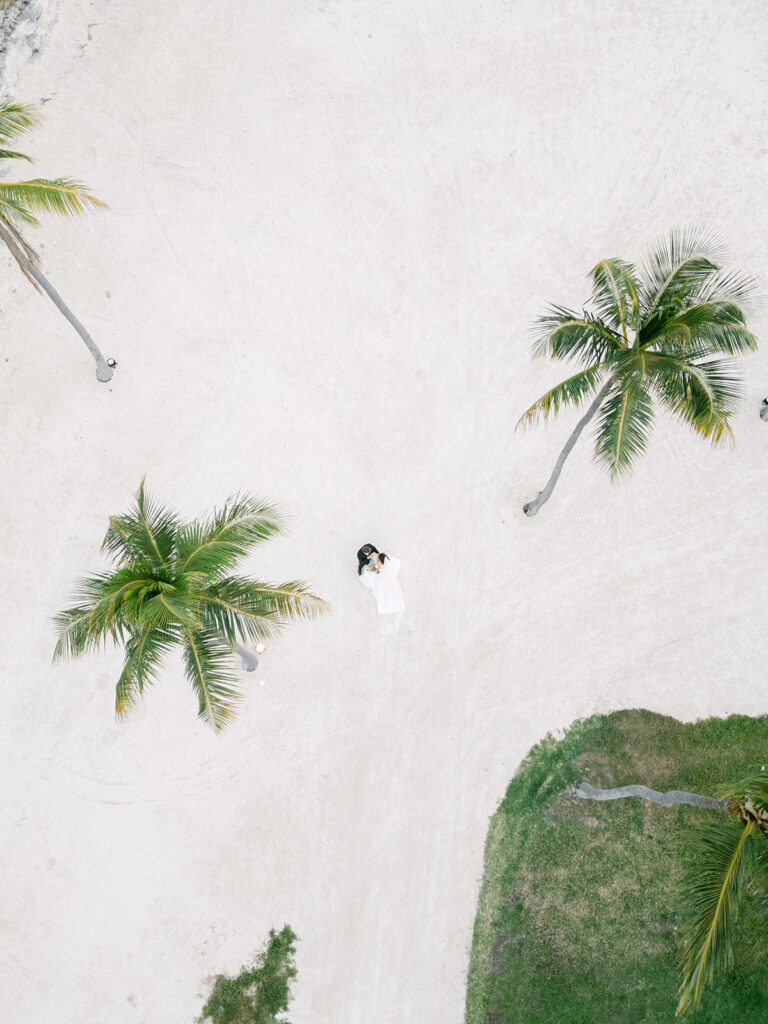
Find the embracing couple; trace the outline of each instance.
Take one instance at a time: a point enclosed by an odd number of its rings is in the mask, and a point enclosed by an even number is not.
[[[381,630],[382,634],[394,633],[398,629],[405,607],[403,595],[397,578],[401,565],[400,560],[378,550],[373,544],[366,544],[357,551],[358,565],[358,575],[363,586],[370,590],[375,600],[378,614],[392,617]]]

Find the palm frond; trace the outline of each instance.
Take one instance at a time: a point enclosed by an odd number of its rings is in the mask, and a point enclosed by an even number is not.
[[[577,407],[587,398],[594,394],[600,382],[604,369],[603,364],[596,364],[563,381],[548,391],[529,407],[519,420],[517,426],[528,426],[541,419],[546,420],[557,415],[561,408]]]
[[[693,292],[692,297],[696,303],[717,300],[740,305],[752,310],[758,300],[759,286],[755,278],[739,270],[724,271],[720,269],[705,280],[701,286]]]
[[[625,376],[611,392],[601,407],[595,431],[595,461],[608,470],[612,480],[630,472],[636,459],[645,451],[653,419],[653,407],[649,393],[640,374],[634,373]]]
[[[84,579],[81,583],[81,587],[90,587],[89,591],[81,591],[92,593],[94,598],[94,607],[102,607],[111,614],[116,612],[137,593],[156,588],[157,580],[154,574],[154,564],[148,560],[142,560],[120,568],[116,571]]]
[[[757,340],[754,334],[746,328],[744,313],[738,304],[721,300],[710,300],[692,307],[679,314],[671,324],[683,324],[690,332],[691,347],[703,354],[722,353],[733,355],[756,350]]]
[[[22,182],[0,182],[0,200],[10,200],[31,211],[64,215],[78,215],[89,210],[106,209],[106,205],[89,192],[86,185],[74,180],[63,179],[34,179]]]
[[[111,629],[117,624],[141,630],[147,627],[170,626],[181,624],[194,627],[199,625],[199,597],[194,578],[183,577],[172,578],[166,566],[158,568],[150,561],[135,562],[101,578],[101,590],[93,606],[94,621],[104,621],[104,628]]]
[[[6,143],[40,124],[41,118],[39,110],[34,105],[22,104],[10,100],[0,102],[0,141]]]
[[[196,630],[201,624],[199,600],[188,593],[176,592],[181,589],[178,584],[169,588],[164,588],[157,593],[142,601],[138,618],[141,623],[154,627],[171,628],[177,625]]]
[[[156,567],[172,559],[176,536],[181,526],[179,518],[175,512],[152,501],[145,492],[145,480],[141,480],[134,507],[127,515],[110,517],[110,524],[102,545],[102,550],[124,560],[147,559]]]
[[[629,332],[635,333],[639,326],[639,311],[638,284],[635,278],[635,267],[619,258],[603,259],[590,272],[593,284],[592,304],[596,310],[599,319],[621,335],[626,345],[629,343]]]
[[[207,627],[226,638],[229,644],[244,641],[268,640],[279,634],[284,625],[292,619],[311,619],[327,611],[329,605],[310,591],[306,583],[298,581],[272,585],[240,577],[228,577],[212,583],[206,587],[201,597],[202,618]]]
[[[82,653],[97,649],[107,636],[116,637],[115,616],[109,606],[109,589],[114,575],[101,573],[80,578],[73,589],[73,598],[76,603],[66,611],[59,614],[54,620],[54,625],[60,634],[53,660],[58,660],[63,657],[74,657]]]
[[[739,902],[744,893],[752,851],[750,841],[753,824],[742,825],[733,819],[710,823],[698,831],[698,844],[702,854],[701,861],[689,875],[684,905],[690,908],[690,918],[682,930],[687,942],[682,965],[683,973],[677,1015],[688,1014],[698,1005],[704,988],[713,979],[715,972],[727,969],[732,963],[732,930]]]
[[[30,163],[34,162],[31,157],[18,151],[4,149],[0,148],[0,159],[20,159]]]
[[[623,348],[623,339],[598,319],[585,312],[580,315],[563,307],[552,306],[549,312],[535,322],[532,329],[533,345],[534,356],[576,360],[588,366],[600,361],[610,352]]]
[[[186,674],[198,697],[199,707],[198,715],[216,730],[220,731],[233,716],[243,697],[235,686],[236,680],[231,667],[231,650],[212,630],[184,630],[184,662]]]
[[[233,566],[256,545],[283,532],[286,516],[277,505],[249,495],[236,494],[230,497],[221,509],[215,510],[212,517],[206,522],[189,524],[179,530],[176,547],[176,560],[180,571],[199,573],[214,578]]]
[[[7,225],[14,225],[17,223],[25,224],[31,226],[39,226],[39,220],[28,210],[24,204],[10,196],[0,193],[0,217]]]
[[[82,654],[97,650],[105,638],[105,631],[94,626],[92,615],[93,609],[89,606],[82,605],[68,608],[56,615],[54,619],[54,627],[58,634],[53,660],[58,661],[69,658],[75,658]]]
[[[641,293],[644,317],[652,327],[657,313],[682,307],[687,297],[700,291],[717,272],[724,257],[723,247],[714,232],[694,227],[673,230],[669,235],[659,240],[642,265],[640,275],[643,285]]]
[[[757,338],[746,328],[744,312],[737,303],[719,299],[712,299],[689,307],[659,325],[655,334],[646,334],[643,340],[643,348],[678,355],[694,353],[700,356],[723,352],[733,355],[757,349]]]
[[[696,432],[716,444],[731,438],[730,420],[742,391],[742,384],[733,360],[715,359],[697,361],[684,357],[647,353],[646,362],[654,392],[669,411],[693,428]]]
[[[118,718],[122,718],[133,707],[146,686],[155,682],[157,672],[163,657],[173,645],[179,642],[180,636],[170,631],[157,628],[147,628],[131,637],[126,644],[126,656],[123,669],[116,685],[115,713]]]
[[[765,804],[768,809],[768,773],[761,767],[754,767],[750,773],[738,780],[721,785],[718,789],[719,794],[723,799],[732,800],[747,797]]]
[[[54,655],[54,661],[67,657],[74,657],[98,649],[103,641],[110,636],[115,642],[123,638],[126,624],[124,614],[127,605],[130,619],[130,602],[141,589],[153,585],[155,581],[147,573],[152,567],[146,563],[138,563],[114,573],[97,574],[79,579],[75,589],[75,598],[78,604],[54,617],[54,624],[59,636]]]
[[[127,562],[148,558],[143,546],[146,541],[143,530],[139,528],[135,517],[128,514],[121,516],[110,516],[108,528],[101,546],[102,552],[106,553],[121,561]]]

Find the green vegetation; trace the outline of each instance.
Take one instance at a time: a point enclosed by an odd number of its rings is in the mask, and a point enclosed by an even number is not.
[[[296,977],[295,956],[296,935],[287,924],[279,933],[271,929],[267,945],[256,956],[251,966],[243,968],[237,976],[232,978],[222,975],[217,976],[211,993],[196,1024],[289,1024],[286,1020],[278,1015],[287,1010],[290,999],[290,983]]]
[[[687,916],[683,933],[686,940],[679,1014],[689,1013],[699,1004],[705,987],[710,984],[716,973],[728,969],[733,963],[734,925],[742,904],[760,892],[765,926],[768,922],[768,778],[762,765],[740,781],[719,788],[731,816],[723,821],[709,822],[698,830],[694,848],[698,847],[698,862],[688,872],[685,897]]]
[[[592,402],[567,442],[544,489],[523,510],[532,517],[550,497],[565,461],[584,428],[599,413],[595,434],[595,460],[615,477],[630,471],[637,457],[645,451],[654,416],[654,401],[714,444],[731,438],[730,420],[742,387],[734,359],[726,358],[756,349],[756,339],[746,326],[742,305],[754,288],[754,281],[742,273],[721,271],[723,251],[711,233],[682,230],[659,242],[639,271],[631,264],[615,258],[601,260],[590,273],[593,284],[590,310],[579,313],[556,305],[536,323],[534,354],[575,363],[582,368],[539,398],[519,420],[524,424],[556,415],[562,408],[577,407],[590,397]]]
[[[0,182],[0,238],[24,274],[37,290],[42,289],[79,334],[96,362],[97,379],[104,382],[109,381],[113,372],[88,332],[63,301],[60,295],[41,271],[39,256],[22,235],[21,228],[40,226],[35,213],[50,213],[67,216],[106,207],[82,183],[65,178],[49,179],[37,178],[21,182]],[[40,114],[35,106],[6,101],[0,103],[0,160],[17,159],[32,162],[26,154],[7,148],[11,142],[40,123]]]
[[[687,724],[645,711],[627,711],[575,723],[560,742],[549,737],[530,751],[491,822],[485,852],[485,871],[475,928],[467,991],[466,1024],[593,1024],[597,1022],[670,1024],[678,999],[684,944],[679,928],[688,916],[684,879],[695,876],[701,862],[696,826],[712,829],[727,819],[718,811],[685,806],[662,807],[638,798],[601,803],[576,798],[568,787],[584,779],[600,789],[638,783],[660,790],[684,789],[715,796],[723,778],[736,778],[763,761],[768,750],[768,718],[731,717]],[[696,1024],[737,1024],[762,1018],[768,1009],[768,931],[765,927],[765,904],[756,890],[742,902],[742,913],[733,927],[734,968],[714,980],[695,1015]]]
[[[126,658],[116,689],[116,713],[119,718],[135,704],[147,685],[154,682],[164,655],[174,646],[182,647],[186,675],[199,700],[199,716],[218,731],[232,717],[241,698],[232,664],[233,649],[241,642],[262,641],[276,635],[291,618],[311,618],[327,609],[326,603],[309,591],[306,583],[294,581],[273,585],[230,574],[238,562],[260,543],[282,532],[284,516],[276,506],[246,495],[235,495],[205,520],[183,521],[174,511],[150,501],[141,482],[134,508],[126,515],[112,517],[101,549],[116,559],[117,569],[81,579],[77,594],[78,604],[60,613],[55,620],[59,636],[53,659],[75,657],[95,651],[108,639],[125,646]]]

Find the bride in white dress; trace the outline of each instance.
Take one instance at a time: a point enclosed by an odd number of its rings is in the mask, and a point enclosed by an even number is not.
[[[400,560],[385,553],[380,553],[372,544],[366,544],[358,552],[358,575],[363,586],[370,590],[375,600],[378,614],[391,616],[390,621],[382,628],[381,633],[394,633],[398,629],[405,607],[403,595],[397,578],[401,564]]]

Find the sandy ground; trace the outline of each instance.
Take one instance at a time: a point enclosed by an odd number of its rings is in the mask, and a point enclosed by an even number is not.
[[[81,176],[112,207],[109,213],[36,231],[47,273],[120,367],[111,386],[99,385],[80,339],[12,267],[0,267],[4,607],[2,748],[4,877],[0,1005],[9,1024],[191,1024],[213,972],[236,969],[274,927],[289,922],[301,937],[292,1021],[302,1024],[459,1024],[487,822],[524,752],[545,733],[591,712],[639,705],[683,717],[766,712],[766,424],[756,414],[768,386],[767,348],[746,363],[748,384],[735,450],[715,451],[663,418],[633,479],[615,488],[591,466],[589,445],[577,449],[550,504],[532,521],[519,508],[541,488],[573,420],[524,434],[512,432],[517,416],[561,371],[529,359],[526,327],[548,300],[579,304],[588,294],[584,274],[602,255],[634,258],[673,223],[700,222],[720,230],[742,267],[765,276],[768,253],[765,5],[755,2],[546,2],[306,2],[50,0],[48,42],[22,73],[16,96],[45,103],[46,125],[29,144],[40,174]],[[333,605],[332,617],[292,628],[264,657],[240,720],[220,738],[201,725],[176,660],[133,720],[118,726],[111,715],[119,654],[53,667],[51,622],[78,574],[96,566],[107,515],[124,509],[144,472],[153,493],[193,515],[242,487],[276,498],[294,513],[291,535],[263,549],[250,568],[267,579],[307,577]],[[400,556],[409,612],[397,637],[380,637],[372,602],[355,578],[355,548],[368,539]]]

